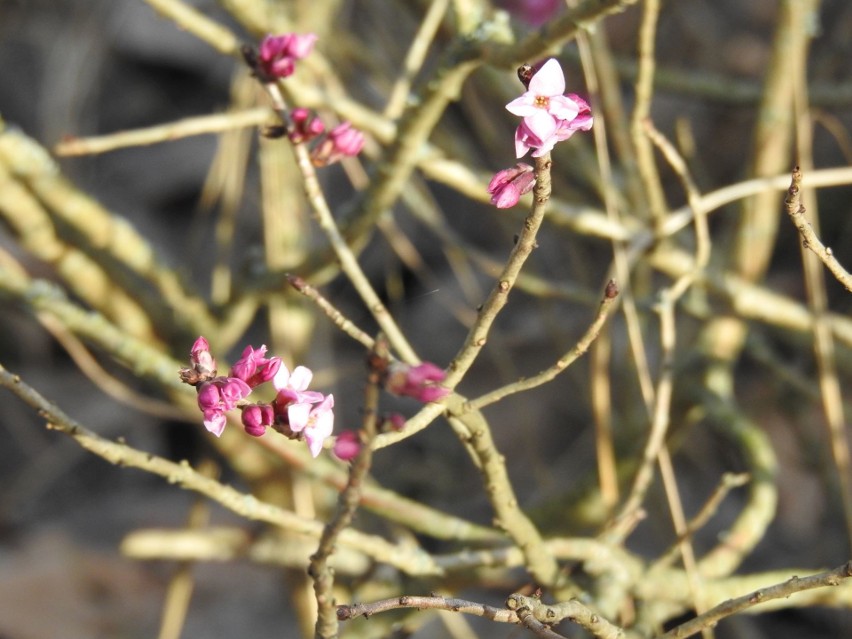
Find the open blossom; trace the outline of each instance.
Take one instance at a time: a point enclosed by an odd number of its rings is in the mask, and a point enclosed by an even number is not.
[[[322,449],[324,440],[332,434],[334,418],[333,410],[334,402],[333,395],[329,394],[319,403],[312,406],[305,404],[293,405],[288,412],[289,428],[294,433],[301,433],[305,440],[313,457],[317,457]]]
[[[258,61],[260,69],[265,75],[267,80],[289,77],[294,72],[296,60],[306,57],[312,50],[317,38],[316,34],[299,34],[292,33],[275,36],[267,35],[261,42],[258,54]]]
[[[520,196],[533,189],[536,179],[533,168],[525,163],[519,163],[514,167],[502,170],[495,174],[488,186],[488,191],[491,195],[491,202],[498,208],[509,208],[518,203]]]
[[[550,59],[531,77],[527,92],[506,105],[507,111],[524,118],[516,131],[515,142],[517,158],[525,155],[530,149],[534,149],[533,156],[540,157],[552,150],[556,143],[568,139],[576,130],[589,130],[593,122],[589,105],[575,94],[564,94],[565,82],[563,71],[557,59]]]
[[[439,386],[438,383],[444,380],[446,376],[445,371],[433,363],[426,362],[413,366],[399,362],[392,362],[389,366],[384,389],[393,394],[411,397],[425,403],[436,401],[451,393],[449,389]]]
[[[311,404],[321,402],[324,396],[321,392],[307,390],[313,375],[311,370],[303,366],[298,366],[291,372],[283,363],[272,380],[273,386],[279,392],[275,402],[283,404]]]

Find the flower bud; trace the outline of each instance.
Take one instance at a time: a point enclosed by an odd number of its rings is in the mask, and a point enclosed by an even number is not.
[[[514,167],[502,170],[495,174],[488,186],[488,191],[491,195],[491,202],[498,208],[509,208],[518,203],[520,196],[530,191],[534,187],[536,180],[533,168],[525,163],[519,163]]]
[[[399,362],[392,362],[388,368],[388,372],[384,387],[392,394],[411,397],[425,403],[436,401],[448,395],[451,391],[438,385],[437,382],[443,381],[446,376],[445,371],[433,363],[426,362],[413,366]]]

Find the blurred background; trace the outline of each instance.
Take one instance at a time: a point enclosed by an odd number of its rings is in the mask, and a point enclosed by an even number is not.
[[[29,409],[4,390],[0,402],[0,638],[153,637],[173,565],[130,561],[116,550],[124,536],[138,528],[183,526],[197,498],[141,472],[113,467],[48,430]],[[113,133],[265,102],[238,60],[220,55],[137,0],[0,0],[0,117],[50,149],[65,138]],[[215,220],[233,215],[231,268],[235,274],[250,273],[264,247],[259,142],[250,128],[236,147],[212,134],[57,161],[73,184],[137,228],[203,294],[215,296]],[[778,0],[685,0],[664,3],[657,34],[658,83],[651,114],[657,128],[680,143],[700,191],[706,193],[748,177],[757,111],[781,4]],[[838,482],[814,380],[816,372],[809,336],[753,321],[750,340],[735,368],[736,398],[771,441],[781,469],[776,520],[740,572],[795,568],[802,573],[842,564],[850,554]],[[361,261],[422,357],[444,366],[453,357],[493,279],[488,267],[505,259],[524,214],[523,207],[503,212],[437,182],[421,181],[414,190],[420,204],[397,207],[397,232],[415,241],[418,260],[411,262],[387,228],[374,236]],[[522,501],[545,530],[560,535],[594,534],[602,522],[594,509],[586,519],[569,508],[593,499],[596,467],[588,356],[550,384],[486,410]],[[577,340],[592,320],[613,254],[610,239],[557,223],[545,229],[529,268],[549,286],[515,291],[481,359],[459,390],[470,397],[546,367]],[[93,431],[172,459],[219,460],[225,480],[241,483],[210,444],[200,425],[176,413],[138,411],[104,393],[30,313],[6,303],[0,309],[0,362]],[[319,47],[352,97],[380,111],[428,3],[373,0],[314,3],[266,1],[268,12],[295,15],[303,30],[320,33]],[[273,568],[241,563],[197,565],[197,579],[184,637],[295,636],[288,592],[293,578]],[[475,469],[447,426],[439,424],[376,458],[375,477],[403,494],[487,525],[492,518]],[[816,168],[852,164],[852,37],[852,5],[844,0],[821,2],[809,59]],[[502,106],[521,91],[512,69],[485,68],[474,74],[430,141],[482,178],[513,164],[513,119]],[[336,394],[338,428],[357,426],[363,377],[363,350],[321,320],[306,323],[297,316],[283,343],[291,362],[314,367],[317,385]],[[673,456],[687,512],[695,513],[725,472],[743,470],[741,455],[717,432],[688,424],[686,391],[672,418]],[[717,637],[838,637],[852,634],[850,610],[792,609],[774,614],[736,617],[721,626]],[[613,423],[617,450],[627,456],[641,445],[647,422],[620,315],[611,322]],[[554,152],[554,194],[570,210],[603,209],[592,136],[577,136]],[[799,241],[793,226],[783,218],[764,284],[772,292],[805,302]],[[824,189],[818,193],[823,236],[841,262],[852,266],[852,187]],[[617,66],[624,105],[632,106],[640,9],[634,6],[603,24]],[[730,304],[715,292],[701,290],[679,318],[679,381],[691,379],[695,340],[707,318]],[[649,516],[627,543],[628,548],[653,558],[674,540],[663,490],[655,485],[648,500]],[[636,287],[653,371],[660,363],[653,293],[670,280],[647,271]],[[712,547],[740,510],[746,497],[736,490],[695,541],[699,553]],[[322,292],[368,332],[376,328],[348,284],[338,276]],[[345,211],[358,196],[359,180],[336,166],[322,175],[332,204]],[[540,13],[524,13],[522,2],[507,3],[513,29],[522,34],[564,10],[544,5]],[[198,1],[195,5],[251,43],[259,36],[229,16],[230,2]],[[731,204],[711,216],[714,250],[730,241],[740,208]],[[559,52],[571,92],[588,95],[575,44]],[[20,260],[34,276],[54,278],[51,268],[25,254],[2,226],[0,247]],[[244,344],[270,343],[268,316],[261,314],[224,359],[234,360]],[[285,267],[298,268],[306,248],[322,243],[318,233],[301,229],[302,246],[282,251]],[[686,204],[680,182],[660,161],[666,197],[672,210]],[[841,317],[852,309],[849,293],[828,277],[828,306]],[[158,395],[116,367],[100,362],[145,398]],[[487,637],[519,637],[520,630],[477,622]],[[842,389],[849,386],[849,344],[838,345]],[[451,33],[440,29],[426,68],[433,68]],[[209,515],[213,523],[242,525],[238,518],[212,505]],[[423,210],[436,210],[451,240],[435,232]],[[216,184],[233,180],[238,198],[215,197]],[[413,415],[416,405],[388,400],[386,408]],[[191,343],[169,342],[176,357],[185,359]],[[500,606],[506,593],[483,593],[483,602]],[[426,628],[415,637],[443,636],[440,629]]]

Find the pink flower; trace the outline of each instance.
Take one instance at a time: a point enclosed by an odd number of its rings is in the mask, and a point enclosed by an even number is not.
[[[237,403],[248,396],[251,392],[251,387],[242,380],[234,377],[219,377],[212,381],[219,388],[221,403],[223,410],[230,410],[236,407]]]
[[[312,379],[312,371],[305,366],[297,366],[291,373],[283,363],[272,380],[273,386],[279,392],[275,402],[287,404],[292,403],[302,403],[311,404],[320,402],[324,397],[322,393],[315,391],[308,391],[307,389]]]
[[[518,98],[506,105],[508,111],[523,118],[522,122],[516,130],[515,143],[517,157],[522,157],[531,149],[535,149],[533,157],[540,157],[552,150],[556,143],[568,139],[576,130],[588,130],[592,125],[592,116],[587,103],[575,94],[564,95],[565,85],[564,74],[557,60],[550,58],[532,77],[527,91]]]
[[[446,376],[445,371],[433,363],[426,362],[413,366],[399,362],[394,362],[389,365],[385,386],[386,390],[392,394],[411,397],[425,403],[436,401],[449,394],[450,390],[435,384],[444,380]]]
[[[260,44],[258,57],[259,69],[265,76],[264,81],[271,81],[277,78],[286,78],[295,71],[295,61],[305,57],[310,53],[317,39],[317,35],[311,34],[302,35],[291,33],[277,36],[267,35]]]
[[[274,414],[273,407],[269,404],[253,404],[243,408],[241,418],[246,433],[252,436],[259,437],[263,435],[268,427],[272,425],[274,421]]]
[[[343,461],[350,461],[355,458],[360,451],[361,447],[361,443],[358,435],[355,431],[347,430],[338,435],[335,440],[333,448],[334,455]]]
[[[313,457],[317,457],[323,446],[323,441],[330,436],[333,430],[333,423],[334,419],[333,410],[334,402],[333,395],[329,394],[319,403],[313,406],[306,404],[299,404],[291,406],[288,413],[290,430],[295,433],[302,433]]]
[[[272,380],[281,366],[281,358],[265,358],[267,348],[263,344],[259,349],[254,349],[251,345],[245,348],[240,359],[231,368],[230,375],[243,381],[253,388],[261,384]]]
[[[491,195],[491,202],[498,208],[509,208],[518,203],[520,196],[532,190],[536,182],[536,178],[532,167],[524,163],[519,163],[514,167],[502,170],[495,174],[488,186],[488,191]]]
[[[343,122],[329,132],[325,138],[311,151],[311,160],[314,166],[320,167],[327,166],[339,161],[344,157],[353,157],[358,155],[363,148],[365,141],[363,133],[354,127],[348,122]]]

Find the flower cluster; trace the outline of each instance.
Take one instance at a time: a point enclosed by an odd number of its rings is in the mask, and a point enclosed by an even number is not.
[[[507,110],[523,119],[516,131],[515,138],[516,155],[519,159],[533,148],[533,157],[539,157],[551,151],[557,142],[566,140],[579,130],[589,130],[592,126],[593,120],[588,103],[575,94],[565,94],[565,78],[561,67],[557,59],[549,59],[532,77],[526,92],[505,106]]]
[[[272,81],[292,75],[295,70],[295,62],[309,55],[317,39],[315,34],[284,34],[279,36],[268,35],[263,39],[260,45],[257,58],[258,64],[258,71],[262,73],[264,81]]]
[[[518,159],[533,149],[532,157],[540,157],[551,151],[556,143],[566,140],[579,130],[589,130],[594,122],[587,102],[575,94],[564,94],[565,82],[563,71],[557,59],[550,59],[537,71],[527,65],[518,70],[518,75],[527,88],[526,92],[505,106],[508,111],[523,118],[515,133],[515,148]],[[532,167],[524,163],[519,163],[514,167],[502,170],[495,174],[488,186],[492,204],[499,208],[509,208],[517,204],[522,195],[532,190],[536,182],[536,177]]]
[[[289,123],[284,127],[274,127],[268,130],[269,137],[277,137],[286,134],[291,141],[296,144],[310,141],[316,138],[321,138],[313,147],[310,154],[312,164],[317,167],[324,167],[339,161],[343,158],[357,156],[363,148],[365,141],[364,134],[345,121],[327,132],[322,120],[306,108],[298,107],[291,110],[289,114]],[[246,57],[253,69],[256,76],[264,82],[271,83],[279,79],[288,77],[294,72],[296,61],[307,56],[312,50],[317,39],[317,35],[309,34],[302,35],[291,33],[274,36],[268,34],[262,41],[256,53],[249,48]]]
[[[243,426],[247,434],[258,437],[262,436],[269,427],[293,439],[304,439],[315,458],[322,449],[324,440],[332,434],[334,419],[334,396],[308,390],[313,373],[305,366],[298,366],[291,373],[278,357],[266,358],[266,346],[255,349],[251,345],[245,348],[240,358],[231,368],[228,376],[217,376],[215,360],[209,350],[209,345],[205,337],[199,337],[193,345],[190,355],[191,367],[180,371],[182,381],[196,387],[198,405],[202,413],[204,426],[217,437],[221,435],[227,423],[226,413],[236,408],[241,409]],[[272,402],[251,404],[244,401],[256,387],[270,381],[277,392]]]

